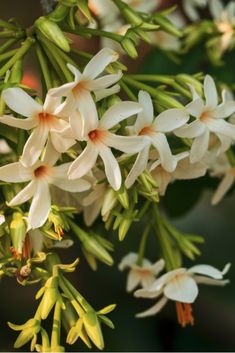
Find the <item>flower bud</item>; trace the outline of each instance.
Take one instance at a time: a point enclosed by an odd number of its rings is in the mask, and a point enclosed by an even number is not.
[[[15,252],[17,257],[21,257],[23,249],[23,247],[26,235],[27,227],[25,222],[21,213],[17,212],[13,213],[13,218],[10,224],[10,234],[14,251]]]
[[[10,323],[8,323],[9,327],[14,330],[17,331],[18,331],[22,330],[15,342],[14,344],[14,348],[19,348],[23,346],[27,343],[37,335],[41,328],[40,323],[40,321],[34,318],[29,320],[24,324],[22,325],[17,325]]]
[[[88,311],[83,317],[84,326],[87,334],[91,340],[95,345],[98,349],[103,350],[104,346],[104,342],[102,333],[99,321],[95,312],[93,311]]]
[[[134,59],[138,57],[138,55],[137,51],[135,47],[135,44],[133,40],[127,37],[124,37],[121,42],[122,43],[120,43],[123,49],[130,57]]]
[[[122,206],[126,209],[129,207],[129,201],[127,189],[122,185],[122,187],[116,192],[118,197],[118,199]]]
[[[83,325],[83,321],[82,318],[79,318],[76,323],[73,327],[71,327],[70,331],[68,333],[66,341],[67,343],[72,345],[73,344],[76,342],[80,335],[82,330]]]
[[[56,23],[47,18],[42,16],[35,22],[35,26],[41,31],[44,36],[54,43],[65,52],[69,52],[70,50],[69,42],[60,28]]]
[[[56,302],[56,301],[60,299],[60,295],[58,289],[58,276],[53,276],[55,277],[50,277],[47,281],[45,285],[45,291],[42,299],[41,306],[41,319],[43,319],[43,320],[47,318],[49,314]]]
[[[113,264],[113,260],[109,253],[106,250],[94,237],[87,235],[86,239],[83,242],[83,246],[86,251],[91,253],[93,255],[98,259],[106,264],[111,266]]]

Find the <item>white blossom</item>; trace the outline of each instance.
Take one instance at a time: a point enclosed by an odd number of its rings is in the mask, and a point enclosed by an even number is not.
[[[75,181],[68,180],[67,175],[71,163],[62,164],[58,166],[54,166],[60,155],[53,147],[50,143],[47,146],[43,159],[38,161],[30,167],[23,166],[21,162],[17,162],[6,165],[0,168],[0,180],[13,183],[23,183],[30,182],[7,204],[11,207],[24,203],[32,198],[31,206],[30,206],[28,218],[29,229],[33,229],[41,227],[46,222],[51,206],[50,185],[52,184],[61,189],[72,192],[80,192],[89,189],[90,185],[86,180],[81,179],[73,180]]]
[[[148,140],[148,144],[142,148],[129,174],[126,179],[125,184],[127,188],[131,187],[139,175],[146,169],[149,158],[150,147],[153,146],[158,151],[161,163],[166,170],[170,172],[174,170],[177,163],[173,156],[165,134],[174,130],[184,125],[189,120],[189,115],[185,109],[169,109],[161,113],[154,119],[154,113],[153,104],[150,95],[144,91],[139,91],[139,102],[143,109],[139,114],[133,127],[133,132],[138,136],[145,136]]]
[[[73,138],[66,138],[66,136],[61,137],[60,133],[62,130],[69,129],[69,124],[64,120],[64,116],[59,113],[61,100],[58,98],[53,97],[49,94],[47,94],[45,101],[43,105],[40,104],[30,96],[23,90],[20,88],[16,87],[14,88],[9,88],[3,91],[2,96],[7,105],[14,111],[19,114],[23,115],[26,119],[17,118],[7,115],[0,117],[0,122],[8,125],[14,127],[26,130],[33,130],[24,147],[21,162],[25,166],[31,166],[36,163],[44,147],[49,136],[54,147],[58,152],[63,153],[76,142]]]
[[[186,106],[186,108],[190,115],[196,118],[194,121],[176,130],[175,133],[178,137],[189,138],[193,138],[193,141],[190,154],[190,161],[193,163],[200,161],[205,155],[209,147],[210,135],[212,133],[216,135],[220,141],[221,146],[218,153],[223,153],[230,147],[231,143],[235,138],[235,126],[224,119],[227,118],[235,111],[235,101],[228,101],[226,98],[226,92],[222,91],[222,103],[218,104],[218,97],[216,87],[213,78],[207,74],[204,81],[204,93],[206,102],[199,96],[193,87],[191,87],[193,97],[193,101]]]

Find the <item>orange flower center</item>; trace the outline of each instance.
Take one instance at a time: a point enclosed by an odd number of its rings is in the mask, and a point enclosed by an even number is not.
[[[75,96],[83,91],[87,89],[87,81],[80,81],[72,90],[74,96]]]
[[[153,132],[153,130],[151,126],[147,126],[143,128],[142,129],[139,133],[139,135],[151,135]]]
[[[193,326],[194,324],[194,319],[192,311],[192,307],[191,304],[188,303],[176,302],[176,308],[178,320],[178,323],[183,327],[184,327],[189,324]]]
[[[51,170],[51,167],[50,167],[46,165],[41,165],[43,166],[40,166],[34,170],[34,174],[36,178],[41,178],[45,177],[49,175]]]
[[[205,111],[200,115],[199,120],[203,123],[207,123],[205,122],[209,120],[210,118],[211,120],[211,115],[210,111]]]
[[[97,142],[101,140],[104,134],[105,133],[101,130],[96,129],[91,131],[90,131],[88,135],[89,139],[93,142]]]

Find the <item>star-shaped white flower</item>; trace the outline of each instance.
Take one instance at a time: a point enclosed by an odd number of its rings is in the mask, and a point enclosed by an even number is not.
[[[197,119],[176,130],[175,133],[178,137],[189,138],[194,138],[190,154],[190,161],[193,163],[200,161],[205,155],[209,147],[210,134],[213,133],[219,138],[221,145],[219,153],[226,151],[230,147],[231,141],[235,139],[235,125],[228,123],[225,119],[235,112],[235,101],[228,101],[226,98],[226,93],[224,90],[222,93],[223,100],[221,104],[218,105],[218,99],[216,87],[213,78],[207,74],[204,81],[204,93],[206,101],[205,104],[201,96],[200,98],[192,86],[193,101],[186,106],[186,108],[191,115]]]
[[[60,109],[60,98],[55,98],[48,94],[47,95],[44,104],[42,105],[37,102],[23,90],[15,87],[16,88],[9,88],[3,91],[2,96],[7,105],[15,112],[27,118],[25,119],[21,119],[6,115],[0,117],[0,122],[8,125],[14,127],[26,130],[33,130],[24,147],[21,162],[25,166],[31,166],[35,164],[38,159],[49,136],[54,147],[58,152],[63,153],[76,142],[74,139],[63,137],[60,135],[60,131],[70,127],[69,125],[58,112]]]
[[[133,154],[138,152],[144,148],[147,142],[146,138],[141,136],[121,136],[110,132],[109,130],[122,121],[138,113],[142,110],[141,106],[137,103],[131,102],[121,102],[114,105],[106,111],[99,121],[96,107],[93,100],[87,108],[86,114],[80,115],[72,115],[70,121],[72,129],[78,140],[83,140],[87,142],[86,148],[83,151],[73,163],[69,169],[69,173],[68,175],[70,179],[76,179],[88,173],[95,165],[98,155],[101,157],[104,163],[105,171],[106,176],[111,186],[116,190],[120,188],[122,179],[120,169],[117,161],[112,153],[111,148],[127,153]]]
[[[144,317],[157,314],[164,306],[167,302],[169,300],[175,301],[179,323],[183,326],[189,324],[193,324],[194,320],[192,313],[191,304],[194,302],[198,295],[198,284],[203,284],[223,286],[229,282],[228,280],[223,280],[223,276],[227,273],[231,264],[227,264],[224,269],[220,271],[209,265],[197,265],[188,269],[184,268],[179,268],[168,272],[160,277],[148,288],[138,290],[133,294],[137,297],[148,298],[157,298],[161,296],[161,299],[152,307],[144,312],[136,315],[139,317]]]
[[[127,280],[127,284],[126,289],[128,293],[135,289],[140,284],[143,288],[148,287],[153,284],[156,278],[155,278],[163,269],[166,263],[162,259],[152,264],[149,260],[144,258],[142,266],[137,265],[138,258],[138,254],[134,253],[129,253],[123,258],[118,267],[120,271],[122,271],[128,268],[130,270],[128,274]]]
[[[161,164],[159,159],[150,166],[150,171],[153,177],[156,181],[158,186],[158,191],[160,196],[164,196],[167,188],[170,183],[176,180],[189,180],[198,178],[205,175],[207,170],[207,166],[204,162],[199,162],[191,164],[189,160],[189,152],[183,152],[173,156],[176,160],[176,164],[175,169],[171,172],[166,171]]]
[[[81,74],[77,68],[70,64],[67,65],[69,69],[74,75],[74,81],[65,84],[59,87],[50,89],[49,93],[53,96],[58,97],[67,97],[61,109],[64,114],[70,115],[72,111],[77,109],[85,115],[89,112],[88,108],[93,101],[91,93],[93,91],[98,101],[99,100],[112,94],[117,93],[119,85],[111,86],[122,78],[121,70],[115,74],[109,74],[100,76],[108,65],[118,59],[118,54],[114,51],[107,48],[102,48],[88,63]]]
[[[75,181],[68,180],[67,173],[71,163],[66,163],[58,166],[54,166],[60,155],[53,147],[49,142],[42,160],[38,161],[31,167],[25,167],[19,162],[11,163],[0,168],[0,180],[12,183],[24,183],[29,182],[29,184],[22,189],[9,203],[9,206],[15,206],[24,203],[32,198],[32,202],[29,211],[28,220],[29,228],[33,229],[41,227],[46,221],[51,208],[50,185],[52,184],[61,189],[71,192],[81,192],[89,189],[90,183],[83,179],[73,180]]]
[[[158,151],[161,163],[166,170],[170,172],[174,170],[177,164],[175,159],[174,159],[165,134],[174,130],[184,125],[189,120],[189,115],[185,109],[170,109],[163,112],[154,119],[154,113],[153,104],[150,95],[144,91],[139,91],[139,102],[143,109],[140,113],[139,113],[133,128],[135,134],[139,136],[145,136],[148,140],[148,144],[140,152],[129,174],[126,179],[125,184],[127,188],[130,188],[141,173],[146,169],[149,157],[150,147],[153,145],[156,150]]]
[[[225,7],[223,4],[220,0],[214,0],[209,2],[209,5],[210,11],[214,19],[215,24],[218,30],[221,34],[220,43],[220,49],[222,53],[229,47],[232,42],[233,34],[234,36],[235,14],[235,5],[234,1],[230,1]]]

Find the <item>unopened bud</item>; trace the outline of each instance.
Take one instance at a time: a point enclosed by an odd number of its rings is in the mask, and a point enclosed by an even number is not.
[[[123,49],[130,57],[134,59],[138,57],[138,55],[137,51],[135,47],[135,44],[133,40],[127,37],[124,37],[121,42],[122,43],[120,43]]]
[[[21,213],[17,212],[16,212],[14,213],[13,214],[13,218],[10,224],[10,234],[12,242],[13,250],[17,257],[22,255],[24,242],[25,241],[27,228],[26,224]]]
[[[45,285],[45,291],[42,299],[41,306],[41,317],[43,320],[47,318],[51,310],[60,296],[58,289],[58,277],[56,276],[52,277],[50,277],[47,281]]]
[[[35,26],[41,31],[44,36],[54,43],[65,52],[69,52],[70,50],[69,42],[60,28],[56,23],[47,18],[42,16],[35,22]]]
[[[83,317],[84,326],[87,334],[91,340],[95,345],[98,349],[103,350],[104,346],[104,342],[102,333],[99,321],[95,312],[93,311],[88,311]]]

